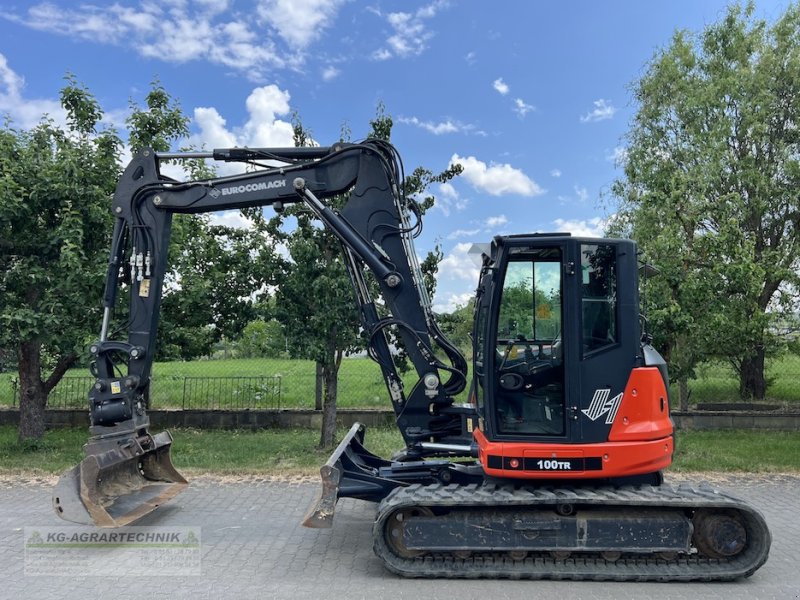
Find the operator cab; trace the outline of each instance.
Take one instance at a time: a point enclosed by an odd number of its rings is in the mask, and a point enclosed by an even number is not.
[[[561,444],[607,440],[615,396],[622,393],[637,359],[640,355],[637,280],[619,286],[620,277],[637,278],[635,245],[629,240],[572,238],[568,233],[496,237],[484,258],[476,306],[474,391],[483,434],[491,441],[547,441]]]

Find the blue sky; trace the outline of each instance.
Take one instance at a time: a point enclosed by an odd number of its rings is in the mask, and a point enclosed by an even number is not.
[[[403,156],[407,172],[420,165],[439,171],[455,160],[465,166],[465,174],[450,185],[433,187],[438,204],[429,212],[417,246],[421,254],[440,243],[443,253],[435,305],[442,311],[464,302],[474,291],[477,271],[466,252],[473,242],[487,242],[494,234],[565,230],[577,235],[598,235],[614,207],[608,193],[624,153],[624,137],[636,108],[629,88],[658,49],[667,45],[675,29],[699,30],[723,17],[728,2],[713,0],[566,2],[435,0],[414,1],[282,0],[233,1],[123,0],[114,3],[56,0],[41,3],[0,1],[0,113],[9,114],[16,126],[31,127],[44,112],[62,120],[57,100],[66,72],[71,72],[93,92],[106,111],[108,121],[123,129],[129,99],[140,103],[156,76],[192,119],[190,142],[208,147],[291,145],[290,117],[294,110],[323,146],[337,140],[344,125],[355,139],[365,136],[380,101],[395,121],[392,140]],[[758,1],[757,14],[771,22],[785,10],[788,0]],[[236,223],[238,214],[218,217]]]

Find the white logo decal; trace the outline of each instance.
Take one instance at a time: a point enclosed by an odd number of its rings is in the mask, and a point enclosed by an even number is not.
[[[620,393],[616,396],[609,399],[611,389],[598,389],[595,392],[592,400],[588,408],[581,411],[591,420],[594,421],[606,414],[605,424],[609,424],[613,423],[624,393]]]
[[[274,180],[274,181],[249,184],[225,188],[220,188],[223,196],[248,192],[259,191],[276,188],[286,188],[286,180]]]

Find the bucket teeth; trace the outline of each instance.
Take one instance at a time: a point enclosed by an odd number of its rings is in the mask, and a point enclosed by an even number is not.
[[[69,521],[102,527],[118,527],[128,525],[148,514],[181,492],[188,486],[188,481],[173,467],[170,456],[171,437],[168,432],[162,432],[154,436],[147,434],[138,438],[131,437],[116,447],[96,453],[89,453],[79,465],[62,474],[54,490],[53,503],[57,516]]]

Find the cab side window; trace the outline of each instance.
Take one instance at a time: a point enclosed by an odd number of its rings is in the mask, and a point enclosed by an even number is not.
[[[581,299],[583,350],[584,356],[615,344],[619,341],[617,322],[617,271],[616,250],[615,246],[604,244],[582,244],[581,249]]]

